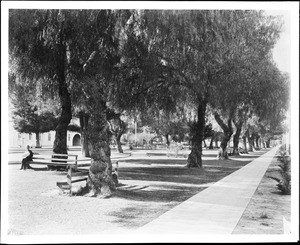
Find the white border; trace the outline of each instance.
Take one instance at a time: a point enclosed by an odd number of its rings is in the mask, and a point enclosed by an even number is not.
[[[1,153],[1,171],[1,243],[59,243],[109,243],[122,242],[120,243],[153,242],[216,242],[224,243],[233,242],[294,242],[299,240],[299,133],[299,29],[299,2],[202,2],[198,1],[194,2],[185,1],[177,2],[155,2],[151,1],[145,2],[125,2],[93,1],[77,2],[67,1],[55,2],[43,1],[35,2],[27,1],[14,2],[2,1],[1,6],[1,92],[1,132]],[[122,9],[250,9],[289,10],[291,14],[291,65],[291,114],[292,170],[292,235],[233,235],[229,236],[207,235],[203,236],[195,235],[178,235],[174,234],[170,235],[158,236],[153,235],[135,236],[134,233],[126,235],[119,235],[113,236],[109,235],[93,236],[26,236],[8,237],[6,233],[7,221],[7,184],[7,166],[8,158],[7,154],[8,150],[7,141],[8,123],[6,118],[8,109],[7,81],[8,75],[8,8],[28,8],[41,9],[45,8],[76,9],[93,9],[97,8]]]

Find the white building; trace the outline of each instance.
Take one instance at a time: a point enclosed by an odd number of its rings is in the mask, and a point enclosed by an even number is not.
[[[34,134],[20,133],[16,131],[13,127],[13,122],[11,121],[10,120],[8,124],[9,130],[8,134],[9,148],[24,148],[28,145],[35,147],[36,145],[36,135]],[[52,148],[53,146],[54,141],[55,137],[55,131],[49,131],[51,132],[41,133],[40,136],[40,146],[43,147],[48,147]],[[68,131],[67,134],[67,146],[70,147],[75,146],[79,146],[81,145],[80,140],[80,133]],[[72,123],[76,124],[76,119],[72,119]]]

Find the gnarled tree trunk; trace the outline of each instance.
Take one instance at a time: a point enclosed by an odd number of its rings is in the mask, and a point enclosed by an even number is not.
[[[92,111],[89,122],[89,126],[87,130],[88,141],[89,143],[89,148],[91,159],[91,166],[89,172],[90,177],[88,182],[88,186],[90,191],[88,195],[91,196],[98,196],[104,198],[111,196],[111,191],[115,189],[115,185],[112,179],[112,166],[110,157],[111,153],[109,145],[110,135],[109,125],[107,121],[106,114],[106,103],[98,100],[94,100],[92,104]]]
[[[243,123],[244,122],[240,121],[236,123],[234,123],[236,127],[236,131],[233,138],[233,155],[239,155],[239,147],[238,149],[240,135],[241,133]]]
[[[207,102],[202,100],[199,101],[198,110],[198,119],[195,125],[194,124],[195,128],[191,129],[192,130],[191,147],[191,152],[188,157],[187,162],[187,167],[192,168],[190,167],[195,167],[202,168],[202,144],[204,133],[205,121],[205,117]]]
[[[218,158],[222,160],[227,159],[228,159],[227,146],[233,132],[232,127],[232,122],[231,118],[228,119],[226,124],[223,122],[219,114],[217,113],[216,112],[214,116],[217,122],[223,130],[224,134],[224,136],[221,142],[219,154],[218,152]]]

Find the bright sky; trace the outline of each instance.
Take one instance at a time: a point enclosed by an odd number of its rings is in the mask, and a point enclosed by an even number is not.
[[[280,34],[280,38],[276,44],[273,51],[273,57],[279,68],[282,71],[290,73],[291,69],[291,20],[290,11],[286,10],[281,11],[279,10],[268,10],[267,9],[266,14],[270,15],[281,16],[283,22],[282,33]]]

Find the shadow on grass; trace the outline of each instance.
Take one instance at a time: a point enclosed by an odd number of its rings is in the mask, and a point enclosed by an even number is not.
[[[204,189],[203,184],[213,183],[223,178],[249,163],[251,161],[229,161],[231,160],[221,161],[217,160],[211,161],[204,161],[204,169],[194,168],[187,168],[183,166],[150,166],[146,164],[149,161],[153,162],[153,160],[139,160],[140,164],[139,166],[119,168],[119,180],[122,184],[122,180],[139,181],[145,181],[145,186],[139,182],[131,186],[124,185],[119,187],[115,195],[116,197],[126,199],[147,202],[166,202],[175,201],[177,202],[185,200],[195,194]],[[174,164],[174,160],[160,160],[166,164],[167,162]],[[178,165],[181,160],[176,160]]]
[[[193,168],[185,168],[186,160],[182,159],[152,159],[150,157],[143,159],[125,160],[120,162],[119,175],[119,179],[120,185],[114,195],[116,198],[138,202],[138,204],[134,203],[129,206],[109,213],[109,215],[115,217],[114,223],[118,223],[124,227],[138,227],[143,225],[156,218],[163,213],[205,189],[212,184],[218,181],[251,162],[252,159],[247,160],[245,159],[241,160],[235,159],[223,160],[211,159],[203,161],[203,169]],[[124,166],[122,166],[122,162],[129,163]],[[127,182],[132,184],[121,184]],[[132,167],[130,163],[133,163]]]
[[[217,181],[238,169],[244,166],[251,161],[223,160],[225,161],[217,160],[213,160],[203,161],[203,169],[194,168],[190,168],[184,167],[186,163],[186,160],[162,159],[148,159],[138,160],[127,160],[123,162],[131,162],[136,164],[135,166],[119,167],[119,178],[126,180],[156,181],[181,183],[194,184],[202,184]],[[160,167],[159,164],[165,165]],[[156,164],[152,167],[151,164]],[[167,166],[168,164],[173,166]]]
[[[40,168],[36,168],[32,167],[32,170],[37,171],[49,171],[47,167]]]
[[[172,187],[165,185],[167,186],[161,186],[157,188],[149,188],[149,186],[142,186],[138,188],[132,189],[134,190],[126,189],[118,189],[114,195],[116,197],[124,199],[128,199],[136,201],[149,202],[167,202],[165,203],[174,202],[180,202],[184,201],[190,197],[190,196],[195,194],[199,192],[201,190],[206,188],[202,187],[203,188],[195,187],[180,187],[182,188],[176,187],[177,188]]]
[[[147,153],[146,152],[147,156],[151,157],[152,156],[166,156],[169,154],[165,153]]]
[[[141,165],[145,165],[158,164],[164,165],[168,164],[173,165],[180,165],[183,167],[188,162],[184,159],[151,159],[151,157],[147,158],[137,159],[129,159],[119,160],[120,164],[122,164],[122,162],[131,163],[137,163]]]
[[[258,153],[252,153],[250,154],[246,154],[234,156],[230,156],[230,158],[256,158],[260,155],[262,154]],[[150,159],[152,155],[153,156],[163,156],[167,157],[168,155],[168,154],[164,153],[147,153],[147,155]],[[209,157],[213,159],[216,159],[218,155],[217,153],[213,154],[205,154],[205,153],[201,156],[205,157]],[[186,161],[188,154],[183,154],[181,153],[177,155],[177,158],[185,158]],[[174,158],[175,156],[175,154],[171,153],[173,154],[169,154],[170,158],[171,157]]]
[[[51,170],[46,167],[40,168],[36,168],[32,167],[31,169],[34,171],[38,171],[36,172],[43,171],[52,172],[57,175],[65,175],[67,174],[67,170],[63,169],[57,169],[59,170],[55,169]]]
[[[211,161],[203,161],[204,165],[204,169],[191,169],[181,166],[156,166],[154,167],[145,165],[148,160],[142,160],[143,164],[133,167],[125,167],[119,169],[119,178],[120,184],[114,194],[115,199],[116,198],[139,202],[138,205],[134,204],[128,207],[108,213],[116,218],[113,222],[118,223],[122,226],[127,227],[137,227],[141,226],[165,212],[173,207],[195,195],[206,188],[211,184],[216,182],[250,162],[251,161],[232,161],[228,160],[224,161],[215,160]],[[121,183],[125,180],[132,180],[133,185],[126,185]],[[151,219],[146,217],[151,214]],[[135,180],[142,181],[134,183]],[[204,187],[203,184],[209,184]],[[165,164],[168,160],[164,160]],[[169,161],[174,163],[174,160]]]
[[[118,189],[114,195],[116,198],[131,200],[139,202],[139,205],[132,205],[109,213],[109,215],[116,218],[113,222],[119,224],[124,227],[138,227],[143,225],[162,214],[171,208],[186,200],[192,196],[196,194],[206,188],[194,187],[173,186],[165,185],[160,185],[155,189],[147,188],[150,186],[144,186],[139,189],[130,190],[122,189]],[[164,202],[163,206],[160,205]],[[149,220],[149,216],[152,217]]]
[[[242,154],[244,155],[239,155],[229,156],[229,158],[234,158],[234,159],[238,158],[236,159],[241,158],[239,159],[248,158],[253,158],[253,159],[257,158],[262,154],[256,155],[250,154],[252,155],[248,154]]]

